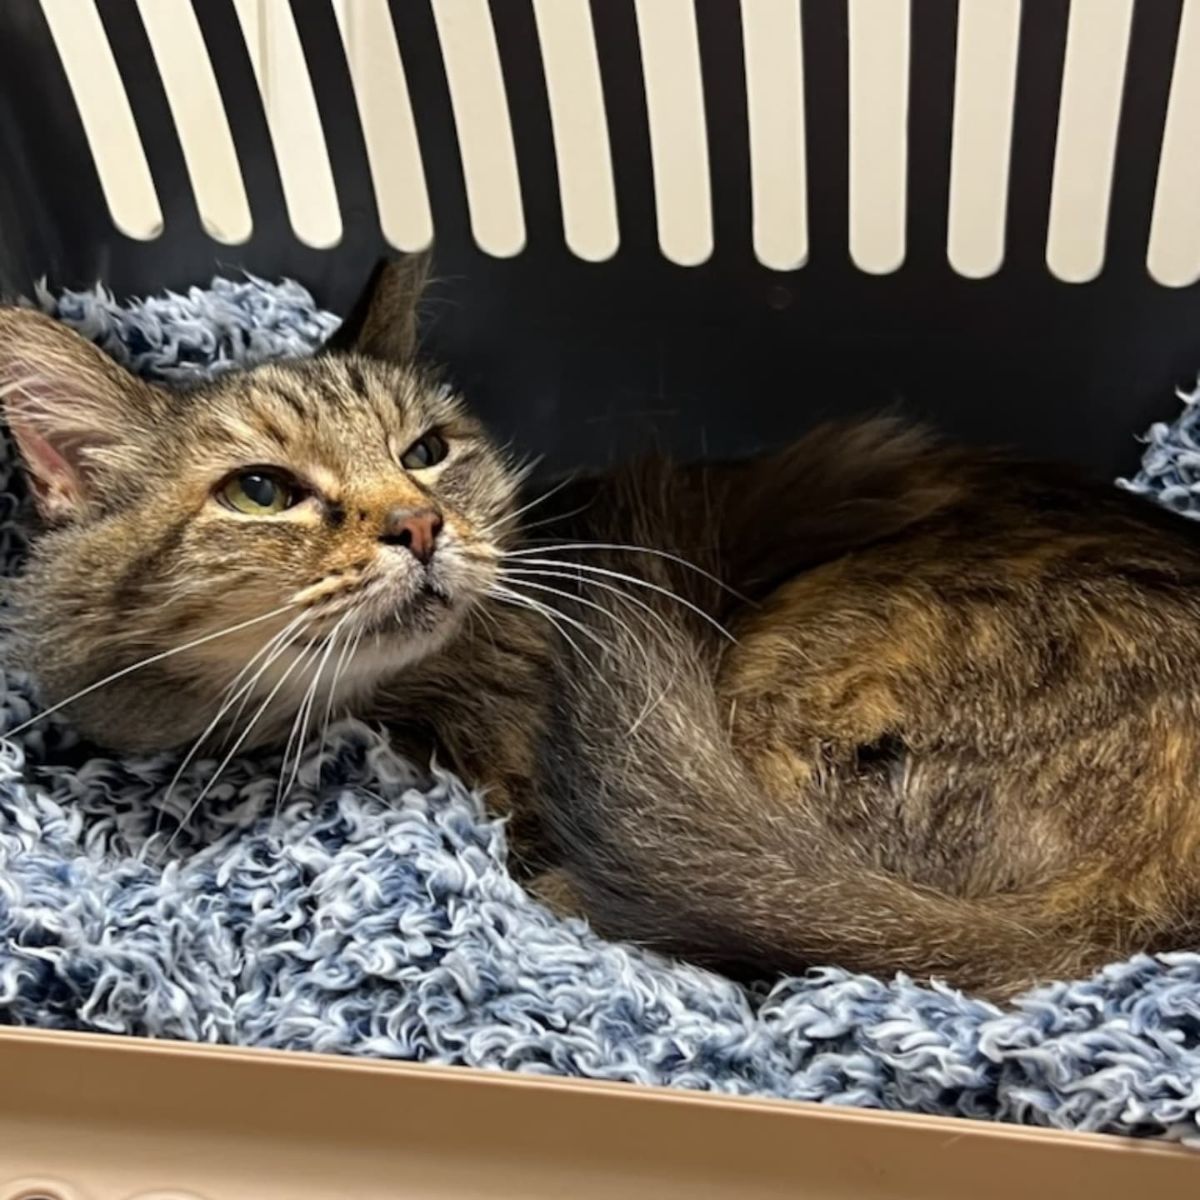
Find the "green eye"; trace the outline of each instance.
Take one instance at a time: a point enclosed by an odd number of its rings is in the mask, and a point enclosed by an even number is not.
[[[448,446],[446,440],[438,434],[432,432],[425,435],[410,446],[401,457],[401,465],[410,472],[426,469],[442,461],[448,455]]]
[[[272,516],[292,507],[301,497],[299,489],[283,475],[262,470],[251,470],[236,474],[225,481],[217,490],[217,498],[230,509],[248,516]]]

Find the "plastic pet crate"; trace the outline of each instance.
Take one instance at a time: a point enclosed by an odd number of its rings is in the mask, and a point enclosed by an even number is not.
[[[344,312],[380,255],[436,242],[437,277],[425,340],[494,429],[556,466],[606,463],[650,439],[684,457],[730,458],[790,439],[820,418],[896,405],[966,439],[1012,443],[1114,474],[1135,466],[1134,434],[1175,409],[1174,389],[1200,366],[1200,1],[1189,0],[468,0],[3,0],[0,9],[0,291],[103,283],[123,297],[242,271],[297,278],[327,307]],[[1200,1180],[1200,1161],[1178,1149],[1037,1130],[393,1064],[7,1030],[0,1037],[0,1200],[439,1196],[940,1197],[1183,1195]]]

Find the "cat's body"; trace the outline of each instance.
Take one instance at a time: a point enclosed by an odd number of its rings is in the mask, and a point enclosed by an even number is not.
[[[458,766],[514,814],[517,850],[550,875],[538,884],[552,901],[586,912],[599,929],[739,973],[799,970],[814,963],[946,977],[965,987],[1002,994],[1038,980],[1073,976],[1137,950],[1173,950],[1200,940],[1200,531],[1108,486],[1092,486],[1052,467],[940,448],[889,423],[821,430],[772,461],[685,470],[650,462],[551,498],[573,515],[543,528],[578,549],[537,551],[526,561],[579,563],[582,604],[551,594],[556,607],[599,635],[606,651],[570,626],[571,649],[538,617],[510,611],[443,655],[445,674],[393,685],[392,719],[423,712]],[[729,628],[736,642],[659,591],[627,588],[668,626],[603,587],[625,574],[685,597]],[[662,550],[716,574],[745,601],[670,558],[594,547],[610,543]],[[571,567],[545,565],[527,578],[572,594]]]
[[[156,652],[160,657],[78,700],[70,711],[90,734],[122,747],[188,746],[211,728],[243,733],[243,709],[218,706],[239,666],[247,703],[264,715],[245,743],[282,737],[306,708],[349,702],[452,763],[510,817],[517,864],[551,903],[585,912],[601,930],[739,973],[768,974],[828,961],[881,974],[901,970],[999,994],[1042,979],[1077,974],[1133,951],[1184,948],[1200,937],[1200,531],[1127,495],[1056,469],[942,446],[889,422],[820,430],[771,460],[687,469],[650,461],[519,502],[518,479],[444,391],[420,371],[349,357],[258,370],[182,402],[125,381],[77,339],[29,314],[0,313],[0,387],[53,531],[36,546],[23,587],[21,636],[51,702]],[[375,354],[390,326],[411,331],[386,289],[357,332]],[[48,377],[71,356],[92,408],[70,419]],[[262,472],[288,472],[286,506]],[[13,353],[17,337],[41,350],[38,362]],[[172,520],[156,520],[157,493],[169,494]]]

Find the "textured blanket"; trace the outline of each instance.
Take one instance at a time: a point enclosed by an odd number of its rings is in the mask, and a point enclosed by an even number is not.
[[[176,766],[170,757],[114,760],[78,743],[65,722],[52,718],[0,743],[0,1021],[10,1024],[333,1052],[601,1078],[1200,1141],[1200,956],[1190,953],[1116,964],[1092,979],[1047,986],[1005,1011],[951,991],[848,975],[832,967],[760,992],[595,937],[582,922],[557,920],[522,893],[505,872],[505,833],[463,783],[444,773],[426,774],[394,755],[383,733],[349,721],[338,725],[321,760],[311,750],[286,809],[274,815],[278,756],[245,757],[226,773],[202,815],[177,836],[169,865],[156,852],[215,764],[196,762],[160,821],[165,786]],[[337,323],[296,286],[248,280],[120,308],[103,293],[40,298],[42,305],[148,376],[183,383],[229,364],[313,350]],[[1167,478],[1190,494],[1177,448],[1194,455],[1187,431],[1156,431],[1138,487],[1156,491]],[[24,495],[8,449],[0,447],[0,554],[10,570],[23,549],[14,521]],[[2,663],[1,730],[11,730],[35,712],[27,679]]]

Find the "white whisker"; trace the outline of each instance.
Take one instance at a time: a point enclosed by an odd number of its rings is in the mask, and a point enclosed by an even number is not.
[[[163,811],[170,801],[177,785],[185,770],[231,708],[241,699],[244,708],[245,700],[255,687],[262,675],[294,639],[299,636],[308,613],[300,615],[266,641],[241,670],[226,690],[218,711],[181,761],[166,790],[156,821],[155,830],[159,828]],[[229,694],[265,654],[270,655],[258,671],[233,694]]]
[[[181,830],[185,827],[213,789],[224,771],[248,739],[253,730],[296,667],[305,660],[301,654],[286,668],[219,765],[215,772],[197,796],[168,841],[163,851],[164,856],[169,853]]]
[[[647,685],[647,694],[646,705],[650,702],[650,681],[652,676],[650,651],[638,637],[628,623],[621,619],[611,610],[593,601],[558,588],[528,580],[521,580],[512,582],[563,597],[570,601],[584,605],[599,612],[625,632],[632,643],[641,653]]]
[[[337,686],[344,671],[350,665],[363,635],[363,630],[359,629],[354,633],[353,638],[347,638],[334,669],[325,709],[318,755],[323,756],[337,690]]]
[[[500,600],[526,609],[540,616],[550,624],[568,643],[579,657],[595,672],[599,675],[599,670],[574,639],[562,626],[557,618],[563,617],[559,612],[531,598],[504,588],[494,586],[489,594]],[[590,631],[586,631],[593,640],[597,640]],[[579,622],[571,622],[577,626]]]
[[[669,589],[632,575],[606,568],[552,559],[524,558],[520,561],[534,565],[560,568],[564,567],[617,579],[645,588],[673,600],[697,615],[732,643],[736,644],[737,639],[714,618],[696,605]]]
[[[649,663],[648,652],[629,625],[609,609],[591,600],[552,586],[525,579],[519,580],[510,579],[509,582],[517,586],[522,586],[549,593],[562,597],[573,603],[581,604],[590,609],[597,611],[625,632],[633,643],[643,654],[648,667]],[[606,650],[611,650],[611,646],[605,645]]]
[[[506,514],[485,528],[484,533],[489,536],[505,526],[510,524],[526,512],[543,503],[562,490],[575,480],[575,475],[572,474],[544,492],[534,499],[510,513]]]
[[[134,672],[186,651],[278,616],[292,608],[294,604],[290,603],[262,615],[195,639],[183,645],[157,653],[113,673],[49,707],[5,734],[5,739],[16,736],[36,723],[69,705],[107,685]]]
[[[503,552],[505,557],[517,558],[543,554],[555,551],[593,550],[616,551],[651,555],[677,564],[708,580],[737,599],[749,603],[749,599],[727,584],[717,576],[680,556],[660,549],[616,543],[596,542],[576,542],[542,545]]]
[[[291,622],[274,640],[274,646],[268,643],[269,653],[251,682],[251,688],[239,690],[240,700],[235,700],[238,706],[231,719],[227,722],[228,726],[222,745],[222,749],[228,745],[234,730],[237,726],[254,691],[262,677],[295,642],[316,616],[305,611],[300,617],[312,619]],[[303,658],[305,651],[301,650],[298,655]]]
[[[604,581],[586,577],[579,572],[573,574],[568,570],[552,570],[533,567],[507,567],[502,569],[502,577],[515,582],[515,577],[537,577],[556,578],[604,590],[637,607],[649,618],[656,622],[663,631],[669,633],[671,629],[670,623],[647,603],[612,584]]]
[[[602,650],[608,652],[612,648],[595,631],[590,629],[579,620],[550,605],[519,593],[513,593],[530,602],[544,606],[547,610],[588,638]],[[568,597],[572,599],[578,599],[575,597]],[[511,588],[506,590],[511,592]]]
[[[311,685],[301,706],[303,717],[299,738],[296,745],[293,767],[287,785],[283,790],[281,799],[286,797],[294,785],[300,769],[309,723],[320,685],[321,679],[342,629],[354,613],[348,612],[336,623],[327,638]],[[281,782],[283,767],[281,765]]]
[[[669,650],[669,636],[672,631],[670,624],[656,611],[638,598],[630,595],[622,589],[604,581],[585,578],[581,575],[569,575],[564,572],[526,568],[509,568],[510,572],[523,576],[532,575],[559,578],[605,590],[644,611],[645,617],[654,620],[661,628],[663,646]],[[641,710],[630,726],[628,733],[634,734],[662,701],[678,672],[677,659],[672,655],[667,655],[666,660],[670,665],[671,677],[655,697],[651,689],[651,675],[648,649],[641,647],[645,656],[647,683],[647,698]]]
[[[529,530],[545,527],[563,521],[587,511],[592,505],[593,501],[589,501],[571,510],[532,522],[522,524],[521,533],[524,540],[552,542],[559,540],[554,538],[530,538],[526,536]]]
[[[300,652],[305,663],[302,672],[312,666],[315,671],[304,689],[291,722],[288,737],[283,750],[277,784],[274,812],[278,816],[286,790],[290,788],[290,782],[285,786],[289,760],[294,757],[297,768],[303,752],[302,737],[302,726],[306,703],[317,680],[317,670],[328,639],[328,634]]]

